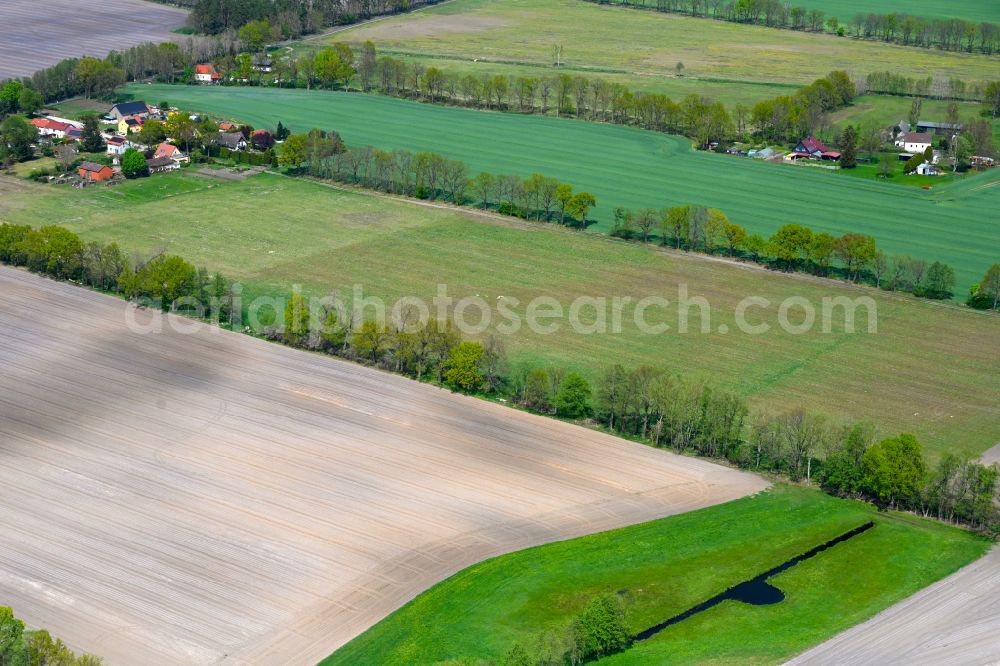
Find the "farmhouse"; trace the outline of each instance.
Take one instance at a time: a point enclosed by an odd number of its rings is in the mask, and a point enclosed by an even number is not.
[[[110,110],[109,115],[119,121],[128,117],[133,117],[144,118],[150,116],[150,110],[144,101],[134,101],[116,104]]]
[[[212,64],[198,64],[195,68],[194,78],[198,83],[207,84],[215,84],[220,82],[222,77],[217,71]]]
[[[112,178],[114,174],[113,168],[103,165],[88,161],[83,161],[78,169],[78,175],[83,179],[92,182],[99,182],[106,181]]]
[[[809,136],[798,143],[795,147],[789,157],[793,160],[798,159],[807,158],[830,161],[837,161],[840,157],[840,153],[832,150],[813,136]]]
[[[252,70],[260,72],[271,72],[273,69],[273,60],[270,56],[258,54],[258,55],[253,56],[252,63]]]
[[[247,149],[247,143],[242,133],[238,132],[231,132],[229,133],[219,133],[217,140],[218,145],[227,149],[237,151],[241,151]]]
[[[154,157],[146,161],[150,173],[157,173],[179,169],[180,167],[179,163],[170,157],[165,156],[161,157]]]
[[[902,148],[905,152],[913,154],[918,153],[923,153],[927,148],[931,146],[933,139],[932,135],[928,133],[905,132],[900,134],[896,139],[895,144],[897,148]]]

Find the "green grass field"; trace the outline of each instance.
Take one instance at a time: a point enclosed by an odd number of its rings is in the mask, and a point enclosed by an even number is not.
[[[904,3],[897,0],[795,0],[791,5],[824,10],[827,16],[837,16],[842,23],[847,23],[855,14],[873,12],[885,14],[895,12],[930,18],[957,18],[977,22],[985,21],[996,23],[1000,22],[1000,4],[981,0],[908,0]]]
[[[858,77],[874,71],[896,71],[913,77],[934,76],[946,80],[952,76],[976,82],[1000,79],[1000,58],[976,54],[952,53],[785,30],[781,30],[602,5],[576,0],[458,0],[447,4],[335,34],[327,40],[359,43],[370,38],[378,47],[408,54],[469,62],[473,59],[550,66],[553,45],[563,45],[566,68],[593,72],[608,71],[640,77],[673,77],[676,62],[684,62],[688,77],[805,84],[839,67]],[[996,4],[963,0],[964,8]],[[861,4],[863,0],[837,0],[836,5]],[[626,35],[628,39],[610,39],[609,35]],[[865,4],[887,6],[887,0]],[[924,0],[951,6],[943,0]]]
[[[527,175],[537,170],[597,195],[596,230],[608,230],[613,206],[623,205],[635,208],[697,203],[722,209],[732,220],[767,236],[783,224],[794,222],[839,235],[851,231],[871,234],[888,253],[905,253],[954,265],[960,295],[998,259],[996,248],[1000,246],[1000,222],[993,213],[1000,201],[1000,170],[962,180],[971,184],[956,197],[955,184],[928,191],[886,183],[845,178],[833,172],[790,167],[693,151],[688,139],[627,127],[556,118],[476,111],[360,94],[277,89],[147,85],[131,87],[132,94],[168,100],[189,110],[242,119],[259,126],[274,127],[279,120],[296,132],[315,127],[338,130],[349,145],[371,144],[384,149],[431,150],[466,161],[473,174],[481,170]]]
[[[349,298],[353,284],[362,284],[366,293],[392,300],[408,294],[430,298],[443,283],[455,297],[479,294],[491,304],[499,295],[525,304],[538,295],[551,295],[567,303],[578,296],[663,296],[675,302],[681,284],[711,304],[711,334],[701,334],[693,313],[691,334],[643,335],[633,323],[631,308],[625,308],[620,334],[580,335],[565,327],[551,336],[524,331],[505,340],[512,364],[560,365],[594,379],[611,363],[657,365],[741,393],[757,407],[776,411],[802,406],[842,421],[865,418],[877,424],[883,437],[905,431],[916,433],[933,459],[944,449],[980,453],[1000,440],[1000,405],[996,389],[1000,359],[989,351],[1000,334],[998,317],[930,302],[682,254],[546,225],[469,218],[464,214],[335,190],[312,182],[264,173],[239,182],[220,183],[193,174],[191,169],[105,188],[71,189],[0,178],[0,221],[66,225],[89,240],[117,241],[130,250],[173,252],[246,283],[248,298],[256,294],[287,294],[296,283],[308,293],[322,295],[336,289]],[[838,320],[831,333],[788,334],[778,328],[776,305],[789,296],[804,296],[818,307],[823,297],[873,295],[878,305],[878,334],[868,335],[862,313],[857,333],[847,334]],[[754,294],[774,303],[758,317],[773,328],[767,335],[754,336],[737,332],[734,312],[739,300]],[[676,330],[676,309],[663,318]],[[721,324],[732,332],[718,333]]]
[[[1000,22],[1000,5],[980,0],[908,0],[904,3],[897,0],[796,0],[788,4],[793,6],[822,10],[827,17],[837,17],[842,25],[846,25],[857,14],[877,13],[884,14],[894,13],[909,14],[926,18],[958,18],[975,22]],[[650,0],[639,0],[639,5],[655,7],[655,3]]]
[[[636,633],[873,519],[877,526],[769,580],[787,595],[783,602],[766,607],[729,601],[670,627],[656,636],[600,663],[660,666],[668,664],[775,664],[869,617],[984,554],[989,544],[967,533],[905,515],[881,514],[862,504],[788,486],[777,486],[763,494],[683,515],[514,553],[475,565],[433,587],[322,662],[321,666],[403,663],[420,665],[467,657],[499,660],[515,641],[531,643],[537,634],[565,626],[590,598],[600,593],[620,593],[629,601],[628,625]]]
[[[866,95],[857,98],[852,105],[830,115],[832,125],[842,128],[849,124],[857,126],[875,126],[883,128],[908,119],[912,98],[897,96]],[[922,103],[921,118],[926,119],[946,118],[947,101],[926,99]],[[978,104],[965,102],[959,104],[960,118],[968,118],[977,116],[982,106]],[[1000,144],[1000,118],[991,121],[995,139]]]

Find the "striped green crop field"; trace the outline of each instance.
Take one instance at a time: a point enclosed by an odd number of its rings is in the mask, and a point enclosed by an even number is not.
[[[888,183],[849,178],[823,170],[778,165],[694,151],[686,138],[627,127],[548,117],[484,112],[360,94],[264,88],[240,88],[145,85],[132,87],[131,93],[223,118],[240,119],[262,127],[274,127],[279,120],[299,133],[314,127],[338,130],[349,145],[370,144],[380,148],[435,151],[466,162],[473,174],[481,170],[527,175],[537,170],[595,194],[599,203],[594,215],[597,230],[608,230],[613,206],[640,208],[695,203],[722,209],[732,220],[766,236],[785,223],[802,223],[815,230],[834,233],[859,232],[873,235],[885,251],[947,262],[955,268],[960,295],[996,261],[1000,240],[1000,169],[927,191]]]

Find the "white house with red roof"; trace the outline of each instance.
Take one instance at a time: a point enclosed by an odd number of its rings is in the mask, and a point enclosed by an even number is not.
[[[195,67],[194,78],[198,83],[207,84],[215,84],[220,82],[222,78],[221,74],[217,72],[213,64],[208,63],[206,64],[197,64]]]
[[[50,119],[51,118],[35,118],[30,121],[38,130],[39,136],[44,136],[58,138],[64,138],[67,132],[75,127],[74,125],[69,123]]]

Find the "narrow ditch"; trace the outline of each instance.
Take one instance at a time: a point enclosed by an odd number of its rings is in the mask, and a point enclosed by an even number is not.
[[[874,527],[874,522],[869,522],[858,527],[793,558],[751,579],[738,584],[715,596],[687,610],[641,632],[634,637],[633,641],[642,641],[652,637],[668,627],[709,609],[727,600],[737,601],[753,605],[769,605],[779,603],[785,599],[784,592],[767,582],[768,579],[826,550],[865,532]]]

